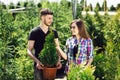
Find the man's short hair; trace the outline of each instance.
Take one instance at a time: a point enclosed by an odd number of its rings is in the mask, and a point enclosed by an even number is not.
[[[44,15],[53,15],[53,12],[50,10],[46,8],[45,9],[41,9],[40,13],[40,17]]]

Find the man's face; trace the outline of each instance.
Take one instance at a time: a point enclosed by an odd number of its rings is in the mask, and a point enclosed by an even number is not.
[[[46,15],[44,16],[43,16],[42,20],[43,22],[46,26],[50,26],[52,24],[53,20],[53,15]]]

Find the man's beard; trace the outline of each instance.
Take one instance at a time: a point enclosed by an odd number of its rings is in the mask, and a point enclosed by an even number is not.
[[[45,21],[47,20],[44,20],[44,24],[47,26],[50,26],[52,24],[49,24]]]

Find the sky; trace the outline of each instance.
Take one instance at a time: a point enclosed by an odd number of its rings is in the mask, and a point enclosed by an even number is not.
[[[86,0],[88,5],[91,3],[93,7],[95,7],[97,2],[99,2],[100,6],[102,6],[104,0]],[[112,5],[114,5],[115,8],[119,2],[120,5],[120,0],[106,0],[107,2],[107,6],[110,7]],[[0,2],[4,2],[6,4],[10,4],[8,3],[12,2],[16,4],[18,1],[22,2],[23,1],[28,1],[30,0],[0,0]],[[50,2],[55,1],[56,2],[60,2],[60,0],[49,0]],[[41,0],[34,0],[34,2],[39,2]],[[70,1],[72,0],[67,0]],[[80,1],[82,0],[77,0]]]

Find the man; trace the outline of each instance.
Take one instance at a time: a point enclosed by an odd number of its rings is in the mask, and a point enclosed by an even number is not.
[[[34,28],[35,29],[32,29],[29,35],[28,44],[28,48],[27,50],[28,54],[35,63],[34,66],[34,80],[42,80],[42,70],[44,65],[40,62],[38,58],[38,54],[40,53],[43,48],[45,42],[45,38],[49,33],[49,31],[50,33],[49,28],[53,21],[53,12],[48,9],[42,9],[40,12],[40,16],[41,22],[39,26]],[[57,47],[61,48],[59,46],[58,35],[56,31],[54,30],[53,29],[54,33],[56,46]],[[61,65],[60,61],[59,59],[57,66],[58,66],[58,70],[59,69],[62,67],[62,63]],[[32,52],[33,48],[35,53],[33,54]]]

